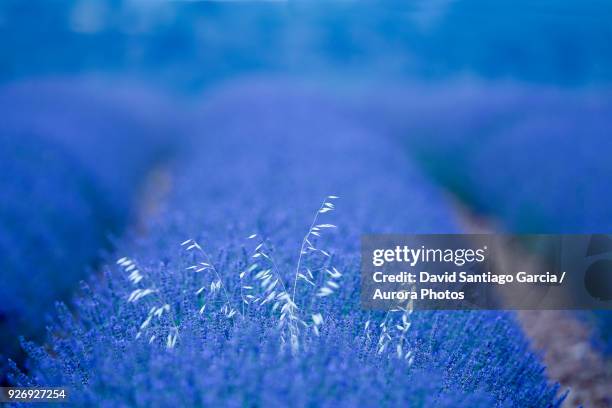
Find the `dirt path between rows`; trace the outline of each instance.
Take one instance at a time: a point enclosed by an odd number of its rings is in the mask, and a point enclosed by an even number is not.
[[[532,348],[536,353],[541,353],[550,381],[559,382],[562,386],[562,393],[569,388],[570,394],[562,406],[566,407],[580,407],[578,406],[601,408],[612,407],[612,364],[597,350],[591,344],[591,329],[583,322],[579,320],[569,311],[537,310],[517,311],[517,317],[526,335],[530,340]],[[459,203],[454,203],[465,231],[469,233],[494,233],[496,229],[493,222],[476,216]],[[505,256],[517,256],[517,254],[506,254]]]
[[[159,164],[150,170],[140,189],[135,214],[135,220],[133,227],[137,234],[143,236],[147,234],[149,225],[152,219],[159,217],[165,207],[168,197],[172,190],[172,184],[173,180],[171,167],[168,163]]]

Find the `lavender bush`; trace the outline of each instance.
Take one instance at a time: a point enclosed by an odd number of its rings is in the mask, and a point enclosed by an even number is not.
[[[356,124],[337,104],[307,90],[295,90],[282,85],[253,84],[224,90],[208,98],[192,141],[192,155],[178,163],[174,191],[162,217],[152,220],[148,237],[127,239],[119,246],[117,263],[106,268],[104,278],[83,286],[73,314],[61,303],[46,347],[24,342],[30,358],[28,375],[13,369],[12,382],[21,385],[69,385],[74,403],[83,406],[396,406],[558,406],[557,387],[548,385],[541,362],[532,353],[511,314],[503,312],[414,312],[409,308],[388,313],[370,313],[359,309],[359,235],[368,232],[455,232],[459,230],[442,197],[385,137],[373,135]]]
[[[114,230],[118,225],[112,206],[106,201],[94,182],[70,156],[65,150],[36,136],[28,134],[9,134],[2,132],[0,136],[0,222],[2,226],[0,233],[0,313],[0,346],[2,354],[13,355],[19,350],[18,335],[34,336],[44,331],[45,315],[56,299],[65,297],[73,291],[76,282],[83,277],[86,266],[93,262],[106,241],[105,232]]]
[[[384,129],[396,135],[433,177],[450,189],[478,216],[487,217],[494,222],[496,228],[510,232],[555,233],[609,233],[612,227],[607,203],[612,195],[612,169],[608,155],[612,146],[609,135],[612,130],[609,90],[575,90],[530,86],[510,83],[493,87],[482,83],[468,82],[434,87],[411,87],[377,90],[367,100],[380,100],[373,112],[367,107],[360,107],[360,117],[375,129]],[[595,330],[594,342],[606,349],[610,349],[610,315],[603,311],[586,315]],[[576,276],[576,285],[583,285],[582,276]]]
[[[603,105],[602,101],[596,99],[587,106],[567,112],[555,112],[555,116],[544,114],[525,120],[503,132],[482,147],[474,156],[468,170],[474,183],[474,195],[478,205],[499,216],[508,229],[525,231],[579,233],[609,232],[612,228],[606,203],[612,195],[612,167],[607,156],[612,146],[609,135],[612,130],[612,123],[609,118],[612,107]]]
[[[357,106],[361,120],[374,128],[395,134],[431,175],[450,189],[476,211],[500,219],[502,226],[511,231],[589,232],[602,230],[602,226],[610,223],[601,217],[605,209],[605,198],[610,196],[609,169],[606,153],[610,143],[605,136],[610,130],[611,123],[608,119],[612,110],[608,90],[573,90],[508,82],[492,86],[486,83],[468,80],[435,86],[409,86],[377,89],[367,93],[366,103]],[[588,206],[589,211],[583,211],[583,204]],[[372,109],[371,100],[377,101]]]
[[[499,219],[506,230],[521,231],[581,233],[608,232],[610,223],[606,216],[606,200],[612,193],[608,155],[611,145],[608,137],[612,124],[609,119],[612,109],[608,90],[574,90],[510,83],[492,86],[472,80],[435,87],[419,86],[376,89],[367,101],[378,100],[376,108],[366,116],[367,105],[361,108],[361,118],[371,126],[394,133],[407,147],[411,154],[437,178],[476,211]]]
[[[103,82],[94,80],[68,81],[56,79],[32,81],[3,86],[0,90],[0,206],[0,311],[0,353],[16,357],[19,334],[33,337],[44,333],[45,315],[52,307],[54,301],[67,298],[103,254],[102,250],[110,248],[109,236],[118,234],[126,223],[135,204],[134,199],[145,176],[168,144],[169,126],[174,110],[164,107],[165,116],[159,115],[160,107],[152,92],[130,89],[109,91]],[[180,134],[180,127],[175,125],[171,135]]]
[[[607,203],[612,197],[612,164],[608,157],[612,144],[609,136],[612,131],[610,116],[612,105],[601,95],[592,95],[588,98],[583,97],[571,102],[563,102],[561,107],[537,114],[514,125],[483,145],[467,167],[473,187],[474,201],[478,207],[499,218],[503,228],[512,231],[547,233],[612,233],[612,224]],[[586,319],[593,326],[593,341],[604,351],[611,349],[610,324],[612,318],[610,312],[599,310]],[[576,286],[584,285],[584,277],[581,272],[571,276]]]
[[[128,210],[138,187],[152,166],[163,163],[173,151],[177,137],[182,134],[183,126],[188,126],[187,115],[176,100],[172,105],[166,96],[149,88],[118,79],[110,80],[91,76],[73,79],[55,78],[45,79],[33,79],[4,85],[0,90],[0,111],[4,119],[0,127],[0,131],[12,134],[34,133],[65,148],[93,179],[108,201],[117,207],[117,212],[126,220],[130,214]]]

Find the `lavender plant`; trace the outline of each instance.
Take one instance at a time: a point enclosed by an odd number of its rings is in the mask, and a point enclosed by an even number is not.
[[[606,202],[612,193],[608,155],[610,148],[609,134],[612,126],[609,116],[612,111],[609,90],[581,89],[568,89],[512,83],[494,86],[470,81],[444,84],[436,87],[413,86],[376,89],[369,96],[359,112],[363,121],[378,130],[395,134],[411,154],[439,181],[461,198],[476,212],[496,217],[504,228],[511,231],[585,233],[610,229],[610,222]],[[373,115],[366,115],[372,98],[378,102]]]
[[[108,245],[106,232],[116,230],[119,224],[112,207],[108,204],[87,173],[83,171],[66,151],[36,135],[0,131],[0,264],[0,353],[19,359],[18,335],[36,337],[44,333],[45,313],[51,308],[55,300],[69,296],[79,279],[83,277],[88,265],[93,264],[99,257],[101,249]]]
[[[511,231],[547,233],[610,233],[612,229],[612,220],[607,202],[612,198],[612,164],[608,157],[612,147],[609,135],[612,131],[612,122],[609,118],[612,110],[606,95],[594,95],[578,97],[570,102],[563,101],[560,107],[528,118],[497,136],[483,146],[467,168],[471,180],[478,183],[473,195],[478,207],[498,218],[502,228]],[[603,351],[612,349],[612,340],[609,334],[612,313],[605,311],[597,311],[592,313],[577,314],[578,318],[590,314],[586,321],[592,324],[593,340]],[[571,286],[584,287],[586,270],[570,274]],[[584,257],[587,264],[595,261],[585,253]],[[511,191],[502,186],[516,185]],[[608,257],[612,252],[612,248],[608,248]]]
[[[201,113],[201,132],[206,138],[193,137],[193,158],[184,160],[165,214],[152,222],[148,237],[122,242],[118,252],[130,256],[107,268],[103,279],[85,287],[75,304],[76,316],[60,306],[45,347],[23,342],[30,356],[29,373],[11,372],[14,385],[69,385],[75,404],[83,406],[348,406],[559,406],[558,386],[549,385],[540,362],[531,350],[510,312],[413,312],[409,305],[388,314],[362,311],[359,304],[359,235],[369,232],[448,232],[459,231],[439,191],[430,185],[393,145],[356,125],[335,102],[292,88],[258,84],[225,91],[210,100]]]
[[[1,85],[0,90],[0,206],[0,335],[0,353],[20,360],[18,335],[38,338],[44,334],[45,316],[56,300],[68,299],[78,285],[106,254],[112,246],[111,238],[122,231],[137,204],[135,200],[149,171],[163,153],[168,153],[169,134],[176,135],[181,132],[177,114],[155,92],[133,86],[111,90],[103,81],[90,78],[79,80],[33,80]]]
[[[377,90],[374,97],[380,101],[375,115],[361,115],[376,128],[393,132],[434,177],[457,195],[477,216],[490,218],[497,228],[510,232],[543,233],[609,233],[612,228],[608,202],[612,196],[612,167],[608,156],[612,146],[609,136],[612,126],[609,90],[564,90],[552,87],[515,84],[492,86],[479,83],[458,83],[425,89],[417,87]],[[604,350],[612,347],[609,332],[611,314],[601,311],[576,315],[592,325],[595,343]],[[583,275],[576,272],[574,285],[583,286]],[[418,105],[409,101],[419,98]],[[438,121],[441,114],[446,119],[442,122]]]
[[[179,108],[179,102],[162,95],[151,88],[117,79],[111,83],[93,75],[79,78],[31,79],[6,84],[0,87],[0,111],[4,119],[0,125],[0,133],[11,134],[14,138],[19,134],[34,134],[68,152],[71,157],[91,179],[90,183],[103,193],[106,200],[123,222],[133,215],[130,211],[138,189],[152,167],[169,160],[185,127],[189,125],[189,117]]]

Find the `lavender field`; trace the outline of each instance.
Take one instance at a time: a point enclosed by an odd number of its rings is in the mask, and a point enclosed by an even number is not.
[[[12,0],[0,8],[0,30],[15,39],[0,46],[7,58],[0,80],[0,379],[5,387],[69,387],[69,407],[606,407],[612,405],[611,314],[605,311],[413,310],[410,306],[387,312],[364,311],[360,303],[360,238],[365,234],[465,234],[477,232],[610,233],[612,188],[612,110],[606,25],[597,18],[598,4],[534,8],[522,26],[528,34],[550,27],[531,44],[507,15],[510,6],[491,7],[481,2],[393,8],[332,3],[328,8],[295,4],[205,2],[149,5],[89,2],[38,4],[28,11]],[[508,47],[501,60],[490,41],[465,35],[470,17],[480,33],[498,38]],[[36,16],[49,36],[49,49],[40,48],[29,23],[15,24]],[[560,48],[572,46],[580,62],[563,64]],[[442,52],[439,45],[451,39],[464,53]],[[489,26],[480,10],[489,10],[497,27]]]

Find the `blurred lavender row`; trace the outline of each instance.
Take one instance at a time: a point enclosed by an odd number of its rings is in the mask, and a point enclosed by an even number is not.
[[[86,278],[111,248],[111,239],[120,235],[131,222],[144,179],[157,163],[169,160],[175,147],[175,139],[185,124],[178,104],[170,105],[164,97],[136,84],[121,84],[93,78],[78,80],[56,79],[34,80],[2,87],[0,91],[0,169],[0,215],[2,222],[0,235],[0,299],[0,341],[2,354],[15,355],[19,349],[18,336],[39,337],[44,330],[47,315],[57,300],[70,298],[80,280]]]

